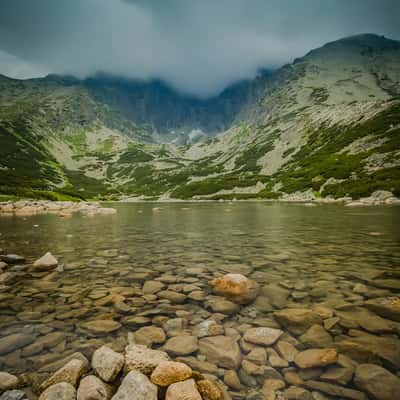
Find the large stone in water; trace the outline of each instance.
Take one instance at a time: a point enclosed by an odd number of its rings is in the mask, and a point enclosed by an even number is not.
[[[245,341],[258,345],[266,346],[270,346],[275,343],[284,332],[281,330],[272,328],[264,327],[257,327],[255,328],[251,328],[246,331],[243,337]]]
[[[164,346],[164,350],[169,354],[175,356],[182,356],[191,354],[198,350],[198,341],[197,337],[193,336],[185,335],[177,336],[170,338]]]
[[[160,344],[164,343],[166,339],[166,335],[163,329],[159,327],[153,326],[146,326],[138,329],[134,334],[134,339],[137,344],[145,345],[150,347],[154,344]]]
[[[46,254],[34,262],[33,266],[35,270],[40,271],[45,271],[50,270],[58,266],[58,260],[49,252],[46,253]]]
[[[279,324],[285,327],[291,333],[295,335],[301,335],[305,333],[310,327],[316,324],[321,325],[322,323],[322,318],[316,313],[308,309],[292,308],[276,311],[274,315]]]
[[[392,400],[400,396],[400,378],[380,366],[373,364],[359,364],[356,369],[354,381],[356,385],[374,399],[381,400]]]
[[[210,284],[213,288],[213,290],[216,294],[221,295],[239,304],[247,304],[252,302],[256,298],[259,293],[260,288],[257,282],[249,279],[243,275],[239,274],[228,274],[214,279],[210,281]]]
[[[4,355],[9,353],[13,351],[28,345],[35,341],[37,336],[33,334],[17,333],[0,338],[0,355]]]
[[[138,371],[131,371],[126,375],[121,384],[116,394],[112,398],[112,400],[157,400],[157,386],[150,382],[147,376]]]
[[[321,367],[331,364],[335,363],[337,360],[337,353],[335,349],[331,349],[327,348],[328,349],[309,349],[298,353],[295,357],[294,361],[297,366],[302,369],[306,368]]]
[[[125,359],[123,355],[116,352],[106,346],[102,346],[93,353],[92,362],[92,366],[97,375],[106,382],[112,382],[117,376],[121,370],[124,364]]]
[[[237,341],[234,337],[226,336],[216,336],[212,337],[208,337],[204,338],[199,341],[199,349],[200,353],[206,356],[207,360],[218,365],[223,368],[232,369],[236,369],[239,367],[242,360],[242,355]]]

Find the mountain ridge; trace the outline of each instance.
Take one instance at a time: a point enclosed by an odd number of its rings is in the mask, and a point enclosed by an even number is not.
[[[39,80],[25,83],[0,80],[0,126],[9,133],[10,146],[13,139],[22,148],[19,130],[40,139],[34,146],[44,158],[42,162],[59,178],[52,181],[46,172],[41,178],[41,185],[35,186],[33,190],[63,191],[86,198],[99,197],[111,199],[132,198],[148,199],[171,198],[189,199],[278,198],[354,197],[367,196],[375,190],[388,190],[400,195],[399,157],[400,93],[400,43],[380,36],[368,34],[354,36],[329,43],[284,66],[272,74],[266,71],[253,80],[226,92],[220,103],[210,100],[216,117],[197,138],[179,140],[167,130],[181,126],[190,134],[199,124],[196,118],[185,119],[188,111],[199,106],[184,103],[182,116],[176,111],[182,105],[174,98],[170,107],[152,97],[161,87],[120,90],[116,100],[105,94],[109,85],[115,92],[115,77],[107,81],[88,81],[83,85],[71,78],[63,85],[59,84],[59,77],[49,77],[45,83]],[[143,116],[137,106],[147,89],[152,94],[148,100],[148,110],[159,107],[152,120]],[[154,132],[160,129],[152,122],[161,120],[167,121],[164,144]],[[5,170],[13,159],[3,151],[0,178],[4,181]],[[12,177],[18,181],[22,172],[8,171],[8,183],[12,183]],[[234,112],[228,108],[227,115],[220,115],[220,108],[234,103]],[[204,118],[214,115],[205,107]],[[220,125],[223,132],[217,133],[215,127]],[[12,186],[8,186],[3,192],[12,192]],[[146,120],[151,122],[150,129],[144,124]],[[125,101],[126,111],[119,105]],[[134,110],[128,119],[127,111]]]

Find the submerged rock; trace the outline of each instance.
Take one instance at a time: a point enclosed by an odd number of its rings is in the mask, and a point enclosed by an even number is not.
[[[298,353],[294,360],[295,364],[300,368],[307,368],[320,367],[335,363],[337,360],[337,353],[335,349],[309,349]]]
[[[35,270],[40,271],[45,271],[53,269],[57,267],[58,265],[58,260],[49,252],[46,253],[46,254],[34,262],[33,267]]]
[[[301,335],[305,333],[310,327],[316,324],[321,325],[322,323],[322,319],[317,313],[312,311],[308,309],[294,308],[290,308],[282,310],[273,313],[278,322],[287,329],[289,330],[289,332],[295,335]]]
[[[393,400],[400,395],[400,378],[380,366],[373,364],[361,364],[356,368],[354,382],[359,388],[375,399],[380,400]]]
[[[257,282],[251,280],[240,274],[227,274],[225,275],[214,279],[210,281],[210,284],[213,288],[213,290],[216,294],[221,295],[239,304],[247,304],[252,302],[256,298],[259,293],[260,288]]]
[[[214,382],[208,379],[204,379],[197,381],[197,388],[203,399],[212,400],[222,400],[223,398],[223,394],[221,390],[218,385]]]
[[[4,355],[28,345],[35,341],[37,336],[33,334],[17,333],[0,338],[0,355]]]
[[[256,328],[251,328],[246,331],[243,337],[245,341],[258,345],[266,346],[270,346],[275,343],[284,332],[281,330],[272,328],[264,327],[258,327]]]
[[[199,341],[199,349],[200,353],[204,355],[210,362],[214,363],[223,368],[232,369],[237,369],[242,361],[242,355],[238,343],[234,337],[224,336],[213,336],[204,338]]]
[[[193,336],[185,335],[176,336],[168,340],[164,346],[164,350],[169,354],[176,356],[181,356],[188,355],[198,350],[198,342],[197,337]]]
[[[104,334],[112,332],[117,330],[122,326],[119,322],[109,319],[107,320],[96,320],[85,322],[80,325],[80,327],[91,332],[91,333],[98,334]]]

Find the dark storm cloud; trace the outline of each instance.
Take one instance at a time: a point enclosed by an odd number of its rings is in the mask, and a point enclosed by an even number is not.
[[[400,13],[400,1],[396,0],[67,0],[0,0],[0,73],[22,77],[42,74],[47,72],[72,74],[82,77],[101,71],[141,79],[162,78],[181,91],[203,96],[214,94],[236,80],[254,76],[260,67],[274,67],[289,61],[326,42],[353,34],[368,32],[383,34],[393,38],[400,38],[400,25],[397,20]]]

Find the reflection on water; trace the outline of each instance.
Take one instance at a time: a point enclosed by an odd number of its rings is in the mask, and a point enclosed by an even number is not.
[[[217,273],[238,272],[255,279],[263,286],[261,297],[257,302],[221,319],[225,327],[235,328],[245,323],[277,325],[272,319],[274,310],[295,306],[310,308],[320,303],[331,309],[346,303],[358,304],[374,297],[395,296],[400,289],[400,209],[393,207],[367,208],[348,208],[336,205],[308,207],[302,205],[253,203],[214,203],[206,204],[117,204],[118,213],[114,215],[87,217],[76,215],[66,218],[50,215],[0,218],[1,246],[6,252],[25,255],[30,263],[50,250],[64,265],[64,272],[47,274],[30,274],[29,269],[20,271],[12,287],[0,289],[0,336],[5,337],[19,331],[31,338],[10,353],[0,356],[0,366],[10,371],[35,370],[75,351],[80,351],[89,356],[101,343],[113,343],[114,349],[123,350],[128,334],[143,325],[155,323],[154,316],[176,317],[181,310],[189,311],[188,325],[194,324],[212,315],[213,307],[207,282]],[[149,280],[162,281],[163,287],[185,295],[183,303],[153,294],[142,296],[142,284]],[[85,321],[113,319],[118,322],[117,328],[106,334],[85,329]],[[335,339],[348,332],[349,327],[338,326],[329,332]],[[400,332],[397,324],[389,334],[394,337]],[[191,296],[191,289],[206,295]],[[367,331],[362,325],[354,327]]]

